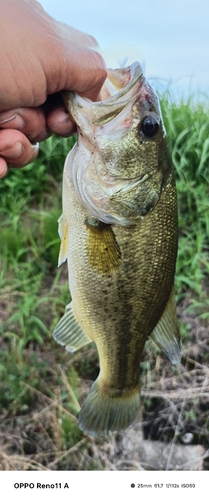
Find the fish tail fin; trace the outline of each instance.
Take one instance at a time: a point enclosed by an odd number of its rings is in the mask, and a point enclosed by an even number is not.
[[[109,390],[102,387],[98,378],[93,384],[87,397],[82,406],[79,416],[79,426],[82,431],[93,437],[102,437],[108,434],[109,431],[120,431],[126,429],[135,419],[139,411],[140,403],[140,389],[139,384],[133,389],[126,391]]]

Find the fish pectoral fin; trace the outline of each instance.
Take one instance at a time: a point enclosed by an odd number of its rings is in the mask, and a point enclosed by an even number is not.
[[[110,225],[104,223],[95,219],[95,221],[89,217],[85,222],[87,229],[87,249],[89,265],[99,273],[104,275],[108,274],[117,269],[121,262],[121,252],[116,240],[115,235]]]
[[[173,288],[170,297],[163,313],[160,319],[152,332],[150,336],[155,343],[160,347],[162,351],[168,358],[172,364],[176,364],[180,363],[182,354],[181,349],[181,343],[178,325],[176,313],[176,307],[174,293]]]
[[[53,338],[61,345],[66,346],[66,350],[73,352],[79,349],[92,341],[83,330],[76,318],[75,318],[72,306],[72,302],[66,306],[64,316],[60,320],[55,329],[53,333]]]
[[[62,214],[60,218],[58,220],[58,232],[61,239],[60,250],[58,260],[58,267],[63,263],[66,261],[68,253],[68,225],[66,220]]]

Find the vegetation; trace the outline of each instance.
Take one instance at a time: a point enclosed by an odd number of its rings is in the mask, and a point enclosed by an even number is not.
[[[88,438],[78,429],[76,417],[85,394],[98,372],[97,352],[94,348],[84,348],[73,356],[66,352],[52,340],[52,331],[70,299],[66,266],[57,269],[59,242],[57,231],[57,220],[61,213],[61,183],[64,160],[75,139],[60,139],[52,137],[41,145],[39,157],[33,163],[21,170],[11,170],[5,178],[0,180],[1,215],[0,262],[0,413],[0,469],[60,470],[65,469],[123,469],[122,461],[109,454],[103,444]],[[162,99],[162,110],[176,174],[179,212],[179,248],[176,273],[176,294],[183,347],[182,363],[177,367],[172,367],[162,354],[148,340],[141,364],[142,398],[142,424],[145,437],[153,439],[180,440],[183,433],[189,432],[193,434],[193,443],[201,443],[207,448],[209,444],[209,385],[208,381],[209,345],[208,331],[209,323],[209,136],[208,104],[194,104],[192,100],[176,105],[167,92]],[[106,448],[110,442],[113,450],[119,440],[112,436],[106,440]]]

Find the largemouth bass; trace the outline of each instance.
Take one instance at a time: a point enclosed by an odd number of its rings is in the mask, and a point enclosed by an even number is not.
[[[66,159],[63,178],[63,214],[59,221],[59,232],[61,239],[59,265],[67,259],[68,264],[69,284],[72,299],[54,332],[54,339],[72,352],[92,341],[96,342],[100,363],[100,374],[93,384],[79,414],[79,427],[90,436],[102,436],[111,431],[126,429],[134,420],[140,407],[140,392],[139,365],[146,340],[150,335],[174,365],[180,361],[181,349],[173,287],[177,247],[177,207],[174,174],[158,100],[145,78],[138,62],[129,67],[117,70],[110,70],[102,92],[103,100],[95,103],[74,93],[65,94],[65,102],[78,127],[78,141]]]

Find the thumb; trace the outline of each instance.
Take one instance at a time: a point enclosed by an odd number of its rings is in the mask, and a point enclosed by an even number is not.
[[[47,85],[47,95],[64,90],[75,91],[81,95],[89,98],[94,101],[98,99],[99,92],[107,76],[107,73],[105,63],[100,54],[94,50],[87,48],[69,40],[62,40],[54,46],[56,53],[53,53],[51,58],[48,59],[48,71],[46,71]]]

